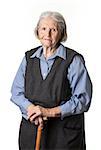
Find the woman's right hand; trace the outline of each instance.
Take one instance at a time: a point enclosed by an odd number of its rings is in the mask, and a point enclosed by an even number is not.
[[[39,116],[33,119],[33,115],[35,115],[36,106],[33,104],[32,104],[28,106],[27,110],[27,114],[28,118],[30,121],[30,122],[36,124],[34,125],[39,125],[42,129],[43,127],[43,119],[41,115],[41,113],[38,109],[37,112],[39,115]]]
[[[32,121],[30,117],[30,122],[35,124],[37,126],[41,126],[39,127],[43,128],[43,121],[42,117],[40,117],[36,118],[33,122],[33,119]]]

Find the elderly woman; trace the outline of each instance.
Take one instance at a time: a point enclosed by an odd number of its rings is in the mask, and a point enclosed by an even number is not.
[[[37,127],[38,125],[43,128],[42,133],[41,144],[40,148],[43,150],[86,150],[85,138],[84,119],[84,112],[88,111],[91,102],[92,90],[92,86],[84,61],[83,56],[75,51],[62,45],[61,42],[66,41],[67,37],[65,20],[61,14],[57,12],[43,12],[40,17],[36,28],[35,33],[37,37],[41,43],[41,46],[37,47],[26,52],[21,64],[15,77],[12,87],[12,94],[11,101],[18,105],[21,110],[22,114],[22,119],[20,127],[19,138],[19,150],[35,150]],[[44,120],[45,116],[47,119],[47,121],[44,125]]]

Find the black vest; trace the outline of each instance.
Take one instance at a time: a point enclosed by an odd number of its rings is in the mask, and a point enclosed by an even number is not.
[[[66,53],[67,57],[66,56],[67,59],[65,60],[59,57],[56,57],[55,61],[50,71],[45,80],[43,80],[40,69],[40,60],[37,58],[30,58],[30,56],[36,52],[39,47],[26,52],[26,57],[27,63],[25,77],[25,97],[29,99],[32,103],[37,105],[38,104],[45,107],[54,107],[60,105],[61,101],[68,101],[72,95],[70,86],[69,81],[67,78],[68,70],[68,68],[71,63],[72,62],[75,55],[81,55],[76,52],[75,51],[68,48],[65,49],[67,49]],[[61,118],[49,118],[49,119],[46,124],[42,134],[41,145],[41,149],[46,150],[46,149],[53,150],[85,150],[85,144],[84,123],[84,114],[79,114],[77,115],[72,115],[61,120]]]
[[[50,71],[45,80],[42,79],[42,77],[40,69],[40,60],[37,58],[30,58],[30,56],[38,49],[36,48],[37,49],[32,49],[32,50],[26,53],[27,66],[26,70],[25,79],[25,95],[31,102],[35,104],[39,104],[46,107],[54,107],[59,105],[63,100],[66,101],[70,99],[71,95],[71,90],[69,82],[67,78],[68,68],[72,61],[74,56],[78,54],[78,53],[72,50],[67,48],[66,54],[68,59],[65,60],[59,57],[56,57],[55,61]]]

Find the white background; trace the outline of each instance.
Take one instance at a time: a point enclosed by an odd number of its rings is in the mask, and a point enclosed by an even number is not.
[[[4,0],[1,2],[0,0],[0,150],[18,150],[18,146],[17,142],[18,138],[19,126],[21,118],[21,114],[17,106],[10,102],[10,98],[11,96],[10,92],[12,83],[17,70],[24,55],[25,51],[26,51],[40,44],[34,35],[34,29],[38,20],[40,13],[47,10],[58,11],[63,15],[67,23],[68,39],[65,45],[74,49],[81,53],[84,57],[86,61],[86,65],[92,81],[93,83],[93,94],[92,103],[91,107],[89,111],[85,116],[86,116],[85,120],[86,124],[86,136],[87,150],[101,150],[101,116],[100,118],[101,110],[101,98],[100,94],[101,88],[101,73],[100,68],[101,59],[100,57],[101,43],[100,39],[101,35],[101,21],[100,23],[101,18],[100,13],[101,13],[100,4],[100,0],[40,0]]]

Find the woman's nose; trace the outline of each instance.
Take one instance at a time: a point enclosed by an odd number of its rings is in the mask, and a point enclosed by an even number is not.
[[[51,36],[51,29],[48,29],[46,33],[48,35],[46,36]]]

